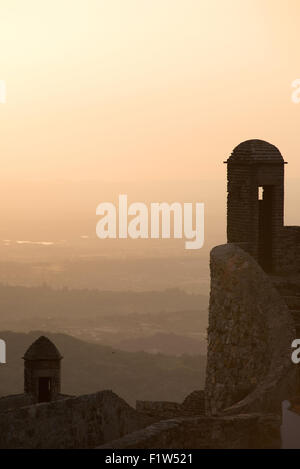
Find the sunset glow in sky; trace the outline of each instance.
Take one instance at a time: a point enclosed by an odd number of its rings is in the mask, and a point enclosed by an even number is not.
[[[7,104],[0,106],[1,179],[11,180],[28,179],[96,179],[108,181],[129,180],[177,180],[224,178],[224,168],[221,163],[240,141],[251,138],[263,138],[278,146],[292,167],[294,176],[299,170],[300,137],[299,133],[300,107],[291,102],[291,82],[300,76],[299,45],[299,31],[300,3],[296,0],[228,0],[68,0],[40,1],[0,0],[0,77],[7,83]]]

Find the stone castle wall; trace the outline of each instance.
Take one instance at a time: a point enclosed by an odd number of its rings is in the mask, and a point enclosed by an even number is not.
[[[97,449],[202,449],[275,449],[281,447],[280,430],[281,418],[277,415],[244,414],[244,415],[214,417],[203,416],[190,418],[178,418],[170,420],[161,421],[143,429],[101,446]]]
[[[150,416],[154,417],[158,419],[167,419],[175,417],[181,414],[182,412],[180,403],[167,401],[136,401],[136,410]]]
[[[32,394],[38,397],[39,378],[43,376],[46,377],[51,378],[51,400],[55,400],[60,393],[61,383],[61,376],[60,361],[48,360],[25,360],[24,377],[24,390],[26,394]]]
[[[22,407],[26,407],[32,405],[37,404],[37,400],[35,396],[31,394],[24,393],[22,394],[16,394],[5,396],[0,397],[0,413],[3,411],[16,409]],[[62,400],[68,398],[75,397],[75,396],[64,394],[58,394],[55,398],[55,400]]]
[[[186,397],[182,403],[163,401],[136,401],[136,410],[157,419],[169,419],[175,417],[182,416],[197,415],[201,415],[205,413],[205,395],[204,390],[195,390]]]
[[[284,226],[282,234],[280,248],[280,254],[278,264],[278,271],[285,273],[300,273],[300,226]]]
[[[43,403],[0,412],[0,449],[7,449],[54,449],[93,448],[104,443],[121,437],[128,433],[138,430],[152,423],[153,419],[138,412],[111,391],[103,391],[95,394],[60,400],[49,403]]]
[[[14,395],[4,396],[0,398],[0,413],[5,410],[14,409],[27,406],[32,405],[36,402],[34,397],[30,395],[26,394],[16,394]]]
[[[298,380],[297,367],[291,363],[291,343],[296,337],[293,320],[286,304],[277,291],[269,278],[254,259],[242,249],[234,244],[227,244],[213,249],[211,253],[211,288],[209,312],[208,347],[208,355],[206,385],[206,407],[208,413],[215,414],[229,408],[231,412],[281,412],[281,402],[297,392]]]

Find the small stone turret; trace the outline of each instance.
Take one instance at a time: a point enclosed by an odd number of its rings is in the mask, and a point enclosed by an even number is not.
[[[34,396],[37,402],[49,402],[57,399],[60,393],[61,383],[61,359],[63,358],[54,344],[45,336],[41,336],[29,347],[24,356],[24,393]]]

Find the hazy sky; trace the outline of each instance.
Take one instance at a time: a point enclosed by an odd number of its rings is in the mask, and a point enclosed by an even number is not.
[[[299,45],[300,2],[296,0],[28,0],[0,0],[0,78],[7,81],[7,105],[0,105],[0,133],[1,179],[13,182],[22,179],[101,179],[106,181],[131,180],[193,179],[224,178],[226,172],[222,162],[239,142],[249,138],[263,138],[278,146],[288,162],[288,177],[298,177],[300,169],[300,106],[291,102],[291,82],[300,76]]]

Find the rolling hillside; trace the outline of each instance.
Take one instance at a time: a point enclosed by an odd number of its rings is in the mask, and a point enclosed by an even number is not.
[[[202,388],[204,383],[205,363],[205,357],[200,355],[194,356],[185,355],[177,357],[160,354],[151,354],[144,352],[128,352],[97,344],[89,343],[64,334],[55,334],[36,331],[27,334],[4,331],[0,332],[0,337],[6,341],[7,347],[7,365],[0,365],[0,395],[23,392],[23,362],[22,357],[28,346],[40,335],[47,335],[57,346],[64,357],[62,364],[62,392],[77,395],[107,389],[111,389],[133,405],[137,399],[181,401],[191,391]]]

